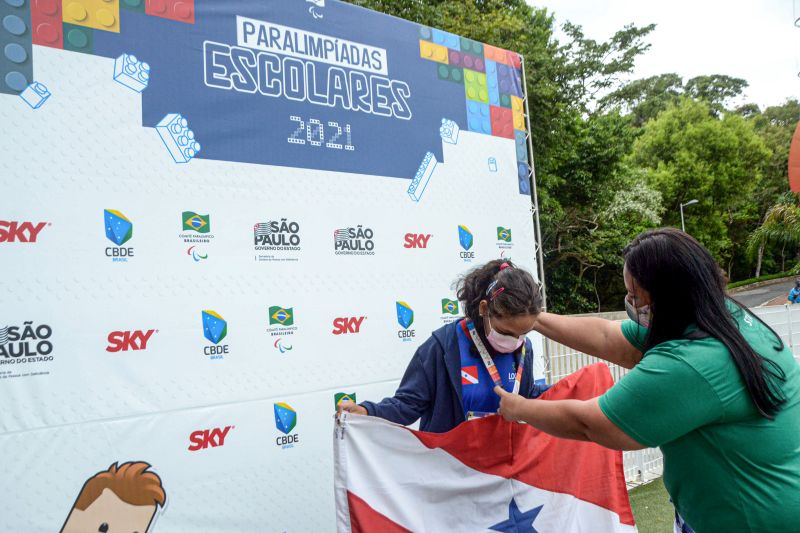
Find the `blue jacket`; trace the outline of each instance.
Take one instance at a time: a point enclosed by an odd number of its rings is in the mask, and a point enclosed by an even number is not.
[[[462,398],[461,371],[461,360],[457,337],[458,321],[444,326],[433,332],[432,336],[419,347],[408,366],[395,395],[377,403],[368,401],[360,404],[365,407],[369,415],[377,416],[402,425],[409,425],[421,417],[420,430],[437,433],[450,431],[465,420]],[[526,339],[527,346],[525,360],[525,370],[520,387],[520,395],[529,398],[537,397],[550,387],[534,384],[532,377],[532,350],[530,341]]]

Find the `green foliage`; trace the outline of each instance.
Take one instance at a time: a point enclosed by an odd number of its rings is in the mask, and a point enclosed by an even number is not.
[[[700,203],[686,208],[686,229],[710,249],[732,279],[752,276],[753,270],[783,271],[796,254],[798,241],[777,234],[788,231],[778,221],[776,204],[786,204],[788,149],[795,126],[800,120],[800,103],[794,100],[763,110],[752,104],[730,108],[748,85],[745,80],[719,74],[700,76],[685,81],[673,72],[638,80],[622,81],[633,71],[636,59],[649,49],[648,37],[656,26],[625,26],[604,42],[587,38],[581,27],[567,22],[563,27],[563,43],[554,38],[554,18],[546,9],[533,7],[523,0],[350,0],[355,4],[522,53],[524,60],[538,185],[549,309],[558,312],[583,312],[620,309],[625,291],[621,275],[623,247],[639,232],[661,225],[680,226],[679,205],[695,197]]]
[[[786,277],[789,277],[795,273],[792,271],[785,272],[779,272],[779,273],[750,278],[732,283],[728,284],[727,288],[730,290],[733,289],[753,284],[760,282],[769,281]]]

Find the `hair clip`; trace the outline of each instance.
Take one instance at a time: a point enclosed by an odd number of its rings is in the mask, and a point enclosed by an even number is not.
[[[501,287],[491,295],[489,299],[490,301],[494,300],[497,296],[503,292],[504,292],[505,288],[503,287]]]
[[[500,271],[501,271],[507,268],[510,268],[511,266],[509,263],[505,262],[500,265]]]
[[[493,280],[488,286],[485,292],[486,295],[489,295],[497,284],[498,284],[498,280]]]

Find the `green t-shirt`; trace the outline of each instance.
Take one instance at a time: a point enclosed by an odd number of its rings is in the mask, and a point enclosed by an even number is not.
[[[696,340],[681,339],[663,343],[649,350],[638,364],[598,401],[606,416],[629,436],[644,445],[661,448],[664,458],[664,483],[679,513],[696,532],[800,532],[800,368],[787,347],[776,352],[777,339],[760,321],[729,303],[730,308],[745,338],[757,353],[779,365],[786,374],[786,382],[781,386],[787,401],[772,422],[758,414],[727,348],[715,338]],[[647,331],[631,321],[622,323],[622,332],[633,345],[641,349]]]

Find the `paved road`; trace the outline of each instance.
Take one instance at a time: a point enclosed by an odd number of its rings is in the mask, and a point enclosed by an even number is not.
[[[754,307],[779,297],[787,295],[795,284],[791,281],[784,281],[735,294],[732,296],[744,304],[749,307]]]

